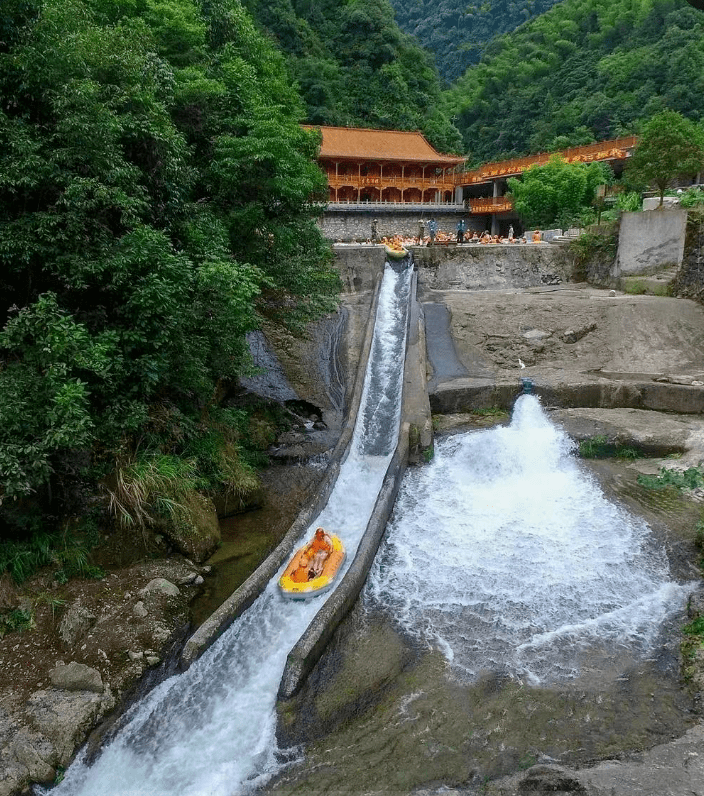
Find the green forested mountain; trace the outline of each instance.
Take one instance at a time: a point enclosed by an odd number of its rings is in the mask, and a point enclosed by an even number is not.
[[[476,161],[554,149],[638,132],[639,123],[666,107],[698,122],[704,115],[704,15],[682,0],[564,0],[548,12],[512,33],[496,39],[489,47],[483,61],[460,78],[449,92],[449,104],[457,116],[466,147]]]
[[[456,0],[391,0],[396,12],[396,19],[403,30],[417,37],[421,44],[434,54],[439,72],[446,81],[451,82],[463,74],[468,67],[478,62],[489,43],[498,36],[513,30],[551,8],[558,0],[475,0],[469,3]]]
[[[34,527],[27,517],[69,511],[71,500],[121,469],[125,480],[147,471],[167,484],[174,476],[181,491],[212,488],[235,478],[239,416],[219,406],[229,384],[250,367],[244,335],[265,317],[296,325],[336,306],[339,279],[329,266],[330,251],[314,221],[312,198],[325,196],[325,177],[315,164],[317,136],[299,128],[305,111],[280,54],[258,30],[239,0],[2,0],[0,28],[0,530]]]
[[[307,115],[309,123],[423,131],[433,145],[441,151],[460,151],[461,139],[443,106],[440,80],[431,56],[411,37],[402,32],[395,21],[392,7],[387,0],[246,0],[251,12],[286,55],[291,73],[298,83],[307,106]]]

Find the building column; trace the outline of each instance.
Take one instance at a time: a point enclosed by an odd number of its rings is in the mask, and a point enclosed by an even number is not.
[[[463,186],[455,186],[455,193],[454,198],[455,204],[462,205],[463,203]]]
[[[499,235],[499,223],[497,214],[493,213],[491,217],[491,235]]]
[[[501,195],[499,191],[499,180],[497,179],[493,181],[493,198],[497,198]]]

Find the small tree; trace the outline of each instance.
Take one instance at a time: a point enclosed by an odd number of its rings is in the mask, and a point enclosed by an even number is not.
[[[704,165],[704,134],[695,124],[678,113],[670,110],[664,110],[655,116],[646,124],[641,137],[627,166],[627,175],[630,183],[653,184],[657,186],[661,207],[665,191],[672,180],[683,175],[696,174]]]
[[[562,228],[567,227],[576,222],[593,201],[597,186],[611,181],[612,176],[609,168],[599,163],[584,164],[580,163],[569,163],[559,156],[555,154],[545,166],[533,166],[523,174],[522,179],[512,178],[508,180],[509,190],[513,198],[515,210],[528,227],[544,228],[556,224]]]

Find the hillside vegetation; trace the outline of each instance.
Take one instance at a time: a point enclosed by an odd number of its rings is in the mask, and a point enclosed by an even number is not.
[[[564,0],[549,11],[511,34],[499,37],[489,46],[482,62],[465,73],[448,92],[449,103],[474,161],[482,161],[581,144],[637,133],[641,123],[666,107],[698,122],[704,113],[704,15],[681,0]]]
[[[331,252],[314,221],[318,210],[309,200],[326,195],[325,177],[315,163],[319,137],[299,128],[305,111],[282,58],[237,0],[5,0],[0,18],[0,352],[0,536],[23,538],[48,527],[60,527],[67,516],[106,506],[96,495],[110,493],[115,514],[137,526],[162,518],[192,529],[191,514],[203,511],[202,497],[220,489],[244,491],[257,485],[241,441],[256,437],[242,412],[222,407],[229,387],[252,367],[244,335],[264,318],[296,327],[336,307],[340,280],[330,266]]]
[[[386,129],[421,130],[439,151],[456,152],[462,148],[461,138],[444,107],[440,79],[431,57],[412,37],[403,33],[394,19],[393,8],[386,0],[248,0],[250,11],[285,54],[290,72],[299,85],[306,107],[307,121],[314,124],[367,127]]]
[[[467,68],[479,61],[489,43],[499,35],[512,31],[524,23],[533,19],[549,9],[560,0],[477,0],[468,3],[455,0],[391,0],[399,26],[406,32],[415,36],[424,47],[434,54],[436,63],[441,76],[449,83],[461,76]]]

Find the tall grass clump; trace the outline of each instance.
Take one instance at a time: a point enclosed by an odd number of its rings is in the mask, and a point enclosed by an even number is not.
[[[195,490],[197,470],[196,461],[172,455],[153,453],[142,455],[117,467],[114,476],[114,482],[108,489],[110,513],[126,528],[145,528],[156,523],[160,519],[180,520],[187,511],[185,504],[188,493]]]

